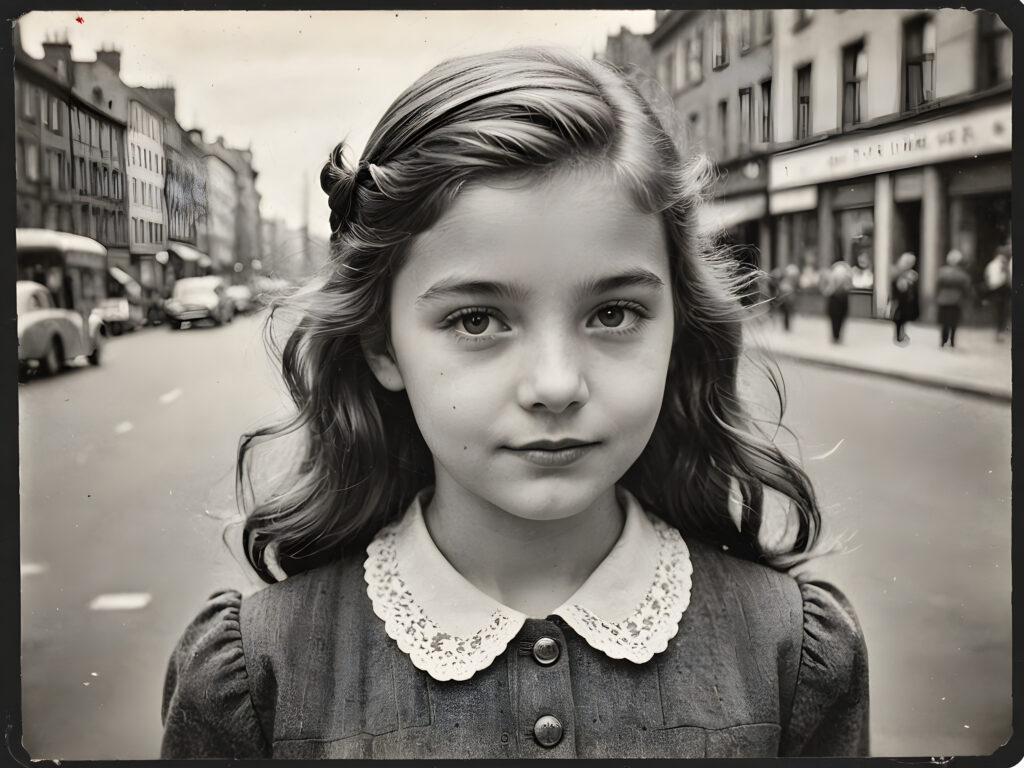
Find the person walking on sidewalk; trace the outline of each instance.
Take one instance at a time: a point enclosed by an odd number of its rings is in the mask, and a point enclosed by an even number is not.
[[[849,307],[849,293],[852,287],[852,270],[849,264],[842,260],[836,260],[829,271],[822,276],[821,285],[821,291],[826,297],[826,309],[831,321],[833,343],[839,343],[841,339],[842,328],[848,315]]]
[[[941,347],[945,347],[947,340],[951,348],[955,347],[955,337],[962,311],[963,302],[971,292],[971,279],[962,266],[963,256],[959,250],[953,249],[946,255],[946,264],[938,270],[936,300],[939,322],[941,326]]]
[[[892,317],[895,327],[895,342],[902,346],[907,344],[910,339],[905,330],[906,323],[916,320],[919,316],[919,277],[917,272],[914,268],[916,264],[916,255],[911,252],[904,252],[898,259],[895,272],[891,282],[890,300],[892,308]]]
[[[777,287],[775,300],[778,311],[782,317],[783,329],[788,332],[791,327],[791,317],[796,301],[796,292],[799,286],[800,270],[795,264],[788,264],[782,269],[777,281]]]
[[[985,268],[984,279],[992,308],[997,341],[1001,340],[1006,327],[1011,297],[1011,289],[1012,267],[1010,246],[1006,244],[998,247],[993,258]]]

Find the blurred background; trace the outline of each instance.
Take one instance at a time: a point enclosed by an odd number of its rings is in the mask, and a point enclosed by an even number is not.
[[[991,754],[1011,736],[1010,490],[1011,309],[1011,33],[998,15],[989,11],[778,9],[607,12],[31,13],[14,24],[21,510],[23,746],[34,759],[146,759],[159,754],[161,685],[170,650],[206,595],[223,586],[250,592],[261,586],[241,558],[233,482],[237,437],[282,413],[286,402],[260,338],[267,300],[308,280],[327,261],[328,213],[317,175],[333,144],[348,136],[355,157],[388,103],[430,65],[449,56],[533,42],[568,47],[620,66],[648,99],[685,153],[706,155],[718,171],[699,220],[739,264],[759,276],[747,300],[758,308],[748,330],[749,347],[777,358],[788,388],[787,449],[800,452],[817,487],[829,526],[849,539],[846,553],[816,561],[809,570],[837,582],[857,607],[869,647],[874,755],[930,756]]]

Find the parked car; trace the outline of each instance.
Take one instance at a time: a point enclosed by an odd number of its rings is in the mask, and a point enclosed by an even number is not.
[[[179,279],[175,282],[171,297],[164,304],[164,310],[172,329],[180,329],[184,322],[210,321],[217,326],[231,321],[234,314],[234,306],[227,294],[224,279],[218,276],[205,276]]]
[[[241,314],[249,312],[256,308],[253,298],[253,293],[250,287],[246,285],[231,285],[226,288],[226,292],[228,296],[232,301],[236,312]]]
[[[16,297],[19,363],[23,374],[32,369],[39,369],[47,375],[53,375],[63,368],[68,360],[85,354],[92,365],[99,365],[105,331],[100,317],[93,311],[86,321],[79,312],[56,307],[48,287],[33,281],[22,280],[16,282]]]
[[[146,316],[142,301],[143,293],[141,285],[130,275],[116,266],[111,266],[108,271],[109,277],[107,298],[102,300],[94,311],[98,313],[110,334],[115,336],[127,331],[132,331],[146,323]]]

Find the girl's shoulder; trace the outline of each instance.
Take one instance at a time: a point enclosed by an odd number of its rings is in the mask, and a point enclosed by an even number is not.
[[[765,565],[731,555],[703,542],[687,542],[693,564],[694,596],[704,595],[704,602],[734,607],[730,613],[734,619],[762,637],[774,637],[778,643],[800,649],[803,656],[817,656],[838,677],[848,676],[865,655],[863,634],[853,605],[839,588],[832,584],[803,573],[783,572]]]

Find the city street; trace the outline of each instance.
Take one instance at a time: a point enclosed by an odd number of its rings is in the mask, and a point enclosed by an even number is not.
[[[178,637],[205,597],[221,586],[250,591],[260,586],[238,553],[239,528],[224,529],[236,516],[232,475],[238,436],[281,410],[282,397],[259,337],[263,313],[217,328],[150,328],[110,340],[101,367],[78,366],[51,379],[38,378],[19,387],[21,435],[21,523],[24,745],[33,759],[154,759],[159,750],[161,693],[166,661]],[[899,381],[783,361],[788,391],[788,424],[796,433],[831,529],[848,534],[847,552],[812,563],[810,570],[839,584],[857,608],[870,648],[873,754],[927,756],[989,754],[1010,736],[1011,691],[1010,534],[1010,405]]]

